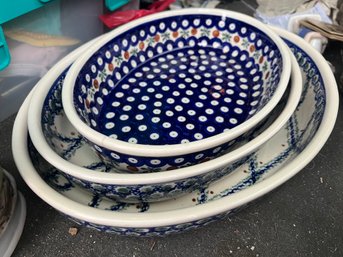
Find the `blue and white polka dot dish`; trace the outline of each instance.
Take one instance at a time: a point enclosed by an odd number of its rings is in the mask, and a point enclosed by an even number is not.
[[[173,169],[188,166],[214,158],[232,147],[238,138],[241,139],[270,113],[281,98],[287,86],[290,74],[290,58],[286,48],[281,39],[261,23],[250,17],[229,11],[202,9],[188,9],[190,10],[171,11],[145,17],[117,29],[95,42],[71,67],[64,82],[62,98],[66,114],[73,125],[89,142],[108,165],[123,171],[138,172],[150,172]]]
[[[339,98],[335,79],[329,66],[321,55],[302,39],[287,31],[277,30],[286,41],[294,54],[301,68],[304,79],[304,88],[300,103],[292,116],[279,132],[275,135],[253,155],[252,159],[219,181],[190,194],[168,201],[156,203],[125,204],[109,200],[96,194],[92,195],[68,180],[50,165],[41,165],[41,159],[31,156],[28,150],[27,121],[29,98],[25,102],[17,116],[13,132],[12,147],[16,164],[24,180],[37,195],[57,210],[79,224],[100,231],[124,235],[141,236],[161,236],[184,231],[202,226],[229,215],[239,215],[238,211],[254,200],[273,190],[295,175],[313,159],[326,142],[334,126],[337,115],[339,103]],[[88,161],[80,159],[79,165],[83,165]],[[74,151],[76,155],[80,154],[81,148]],[[139,174],[143,177],[150,174]]]

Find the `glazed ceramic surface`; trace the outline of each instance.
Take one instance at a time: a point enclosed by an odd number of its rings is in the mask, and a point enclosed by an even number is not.
[[[142,235],[146,236],[165,235],[198,227],[235,212],[248,203],[269,192],[296,174],[313,159],[325,143],[333,128],[337,114],[339,99],[335,79],[329,67],[323,57],[304,41],[291,33],[280,30],[276,30],[286,39],[287,43],[295,54],[302,68],[305,81],[305,86],[301,101],[296,111],[286,124],[265,146],[255,153],[252,159],[247,163],[219,181],[196,192],[177,199],[163,202],[137,205],[121,204],[95,195],[91,195],[63,177],[52,166],[48,167],[38,164],[34,167],[30,158],[27,146],[28,142],[26,127],[29,98],[25,102],[18,115],[15,124],[13,134],[13,148],[15,161],[23,178],[35,193],[52,206],[80,224],[102,231],[127,235]]]
[[[118,173],[118,170],[109,168],[103,160],[93,152],[89,145],[85,143],[84,139],[72,126],[64,113],[60,96],[64,78],[67,71],[63,72],[51,87],[47,96],[44,102],[42,114],[42,123],[44,136],[50,147],[63,158],[81,167],[87,168],[89,172],[95,171],[104,172]],[[250,155],[243,155],[242,157],[223,168],[216,169],[197,176],[190,176],[183,179],[167,181],[165,183],[151,184],[135,184],[119,185],[106,183],[100,184],[90,180],[80,179],[76,177],[65,174],[65,176],[85,188],[89,189],[94,192],[111,198],[126,202],[155,201],[159,201],[178,196],[195,190],[219,179],[247,161]],[[255,133],[248,137],[246,141],[242,141],[241,145],[267,129],[270,124],[273,123],[283,110],[287,101],[293,102],[295,106],[300,97],[302,86],[300,76],[294,75],[293,91],[290,98],[286,97],[283,102],[270,116],[266,123],[256,129]],[[294,94],[294,87],[298,87],[298,94]],[[194,169],[198,168],[195,165]],[[184,171],[181,168],[180,172]]]
[[[215,181],[227,174],[247,160],[251,152],[255,150],[276,133],[288,119],[295,109],[300,98],[302,87],[301,73],[293,56],[292,79],[288,93],[263,123],[255,129],[254,133],[238,144],[242,146],[218,159],[186,168],[179,169],[177,173],[172,171],[146,174],[116,174],[118,170],[107,166],[97,154],[85,143],[84,139],[71,124],[65,115],[61,100],[61,92],[65,76],[69,66],[86,45],[76,51],[56,65],[40,82],[34,92],[35,101],[32,101],[30,108],[29,130],[34,144],[45,159],[64,172],[69,179],[96,193],[125,202],[158,201],[179,196]]]
[[[261,111],[253,125],[255,125],[268,114],[280,99],[287,85],[282,77],[289,77],[290,70],[285,68],[288,58],[286,50],[284,54],[276,38],[251,20],[239,15],[217,10],[212,13],[208,10],[188,10],[184,11],[169,12],[146,18],[115,31],[100,40],[78,60],[73,65],[65,83],[67,89],[72,88],[73,101],[64,101],[66,114],[77,130],[87,138],[106,163],[122,170],[148,172],[179,168],[213,158],[229,148],[235,141],[235,137],[227,139],[225,135],[230,135],[233,128],[241,134],[251,129],[250,120]],[[70,104],[77,112],[77,117],[69,114]],[[197,141],[191,151],[185,152],[189,144]],[[94,133],[90,136],[82,129],[86,127]],[[139,152],[135,151],[137,144],[142,147]],[[99,135],[99,139],[94,141],[92,135]],[[128,150],[121,151],[121,144]],[[75,83],[71,81],[74,75]],[[151,152],[150,148],[158,151]]]

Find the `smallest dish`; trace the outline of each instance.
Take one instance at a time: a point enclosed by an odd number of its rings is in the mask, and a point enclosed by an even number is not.
[[[236,142],[247,138],[277,105],[284,93],[290,77],[291,63],[287,47],[277,35],[264,24],[251,17],[236,12],[214,9],[186,9],[165,12],[141,18],[112,31],[97,41],[77,59],[68,72],[62,90],[62,100],[66,115],[78,132],[83,135],[94,149],[108,165],[122,171],[135,172],[152,172],[176,169],[197,164],[215,158],[221,154],[234,149]]]

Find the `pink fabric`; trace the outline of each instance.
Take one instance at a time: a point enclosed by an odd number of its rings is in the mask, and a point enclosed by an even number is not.
[[[149,15],[155,13],[160,12],[168,8],[170,4],[171,4],[176,0],[157,0],[146,9],[136,10],[117,11],[109,14],[100,15],[100,19],[107,27],[111,29],[123,24],[141,17]]]

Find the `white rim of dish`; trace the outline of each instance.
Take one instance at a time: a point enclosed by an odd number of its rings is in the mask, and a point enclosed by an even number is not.
[[[318,67],[324,82],[326,91],[326,107],[321,125],[312,140],[307,146],[294,160],[274,174],[264,180],[230,196],[192,207],[165,212],[147,213],[120,213],[97,209],[77,203],[63,196],[49,187],[39,175],[33,166],[29,156],[26,144],[27,140],[27,120],[28,106],[32,92],[26,100],[18,114],[14,126],[12,140],[12,150],[17,167],[23,178],[30,188],[40,197],[50,205],[56,209],[75,218],[98,224],[121,227],[134,227],[136,228],[165,226],[184,223],[193,221],[223,213],[252,201],[271,191],[295,175],[316,156],[327,140],[334,126],[337,116],[339,100],[337,86],[332,72],[325,59],[307,43],[302,39],[292,33],[278,29],[274,29],[282,36],[291,41],[298,46],[310,56]]]
[[[227,10],[194,8],[188,9],[169,11],[147,16],[136,20],[120,27],[112,31],[97,41],[84,52],[73,64],[66,77],[62,91],[62,100],[66,115],[76,129],[85,137],[94,143],[110,150],[129,155],[147,157],[164,157],[175,156],[197,152],[217,146],[235,138],[252,128],[272,111],[279,101],[284,93],[290,77],[291,67],[291,62],[287,47],[279,36],[263,23],[249,16]],[[155,145],[133,144],[109,137],[93,129],[81,120],[75,108],[73,97],[74,86],[77,77],[81,69],[91,56],[105,44],[118,35],[130,29],[147,22],[169,17],[187,15],[193,15],[199,14],[228,17],[242,21],[252,26],[265,33],[276,45],[280,52],[283,63],[282,64],[283,69],[280,78],[279,84],[273,96],[270,100],[261,110],[248,120],[230,130],[204,139],[191,142],[186,144],[160,145]]]
[[[29,132],[33,143],[40,154],[51,164],[55,167],[72,176],[97,183],[124,185],[135,185],[154,184],[174,181],[198,175],[224,166],[237,160],[243,156],[248,155],[266,142],[282,128],[294,111],[301,96],[302,86],[298,86],[299,81],[302,85],[302,77],[300,69],[294,57],[288,48],[287,48],[292,64],[292,69],[291,88],[287,103],[281,113],[266,130],[249,142],[238,148],[216,159],[195,165],[176,170],[139,174],[127,174],[95,172],[86,168],[76,165],[64,159],[55,152],[48,144],[44,136],[41,124],[41,118],[44,101],[50,89],[52,84],[69,65],[95,41],[93,41],[82,46],[74,51],[55,65],[37,84],[33,93],[35,100],[30,102],[28,124]]]

